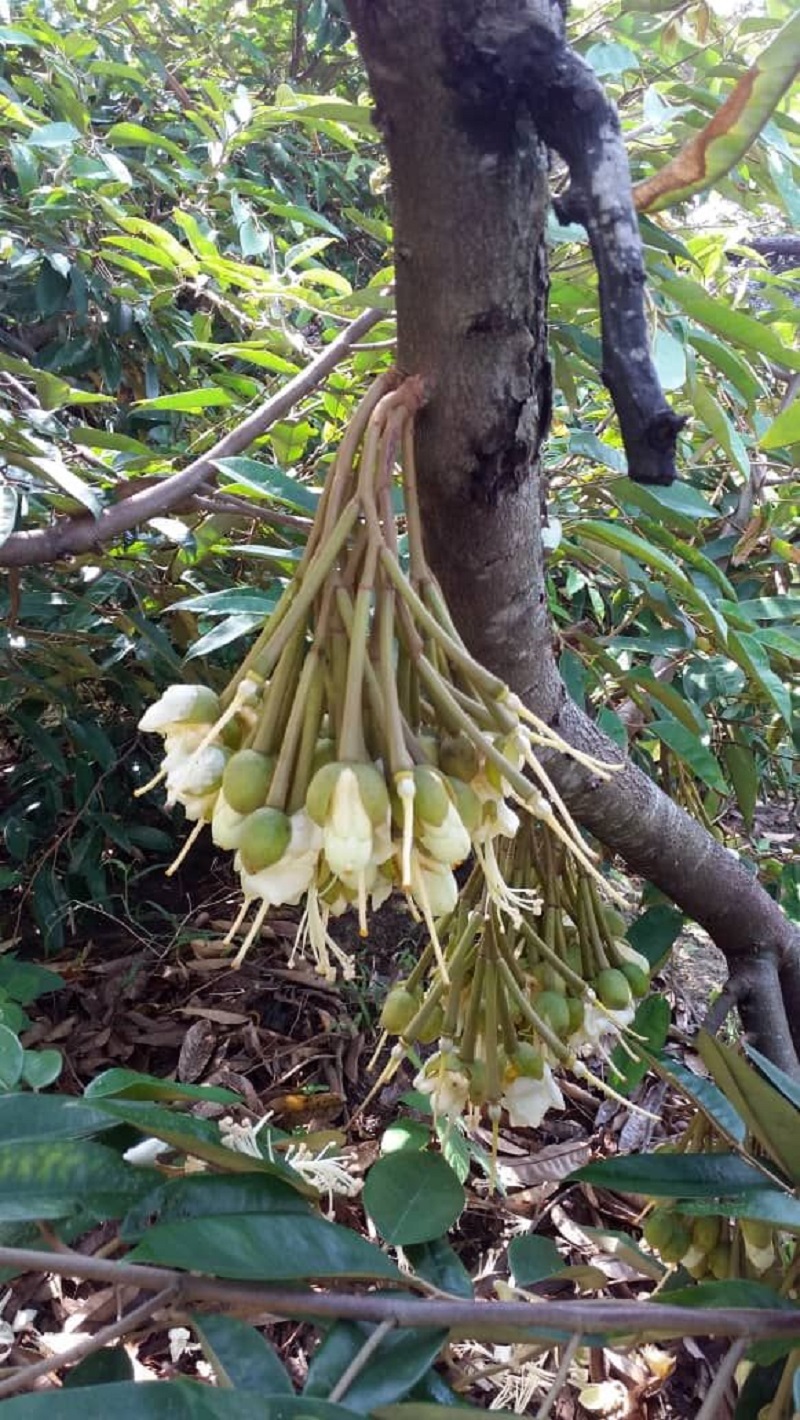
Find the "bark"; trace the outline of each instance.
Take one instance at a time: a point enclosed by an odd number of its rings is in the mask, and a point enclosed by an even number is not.
[[[372,87],[390,162],[394,208],[399,361],[404,370],[426,376],[432,393],[417,430],[420,493],[428,554],[469,648],[573,743],[615,764],[620,753],[568,699],[557,671],[545,598],[542,560],[539,450],[550,419],[550,379],[546,348],[547,271],[543,235],[547,198],[547,161],[543,129],[552,143],[569,118],[568,108],[549,114],[521,92],[520,70],[531,80],[530,53],[552,31],[552,54],[563,53],[562,14],[545,0],[494,0],[349,0],[349,8]],[[630,764],[605,782],[561,756],[546,766],[579,822],[704,926],[726,956],[746,1029],[763,1053],[799,1076],[800,1016],[788,1017],[783,1000],[800,1001],[800,936],[742,864]],[[657,389],[635,411],[639,444],[662,477],[664,444],[647,433],[648,420],[664,416]],[[520,16],[528,15],[535,35],[526,44]]]

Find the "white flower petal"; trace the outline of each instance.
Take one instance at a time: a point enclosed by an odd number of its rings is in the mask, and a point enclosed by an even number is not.
[[[563,1096],[553,1077],[550,1067],[545,1065],[541,1080],[519,1075],[506,1089],[500,1102],[508,1112],[510,1126],[515,1127],[538,1128],[550,1108],[565,1109],[565,1104]]]

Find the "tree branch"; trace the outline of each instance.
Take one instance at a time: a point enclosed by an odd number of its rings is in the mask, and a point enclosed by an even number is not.
[[[388,1320],[401,1327],[447,1328],[452,1337],[477,1337],[508,1342],[528,1338],[562,1339],[564,1333],[661,1334],[755,1338],[800,1338],[800,1310],[733,1308],[706,1308],[701,1311],[668,1304],[614,1300],[511,1302],[474,1301],[451,1298],[418,1300],[390,1293],[334,1293],[199,1277],[164,1268],[84,1256],[79,1254],[61,1255],[35,1250],[0,1247],[0,1266],[23,1272],[38,1272],[160,1292],[166,1287],[178,1287],[181,1301],[202,1300],[265,1311],[282,1318],[366,1320],[379,1323]]]
[[[368,308],[340,332],[308,366],[205,453],[192,461],[186,468],[108,508],[97,518],[86,516],[64,519],[45,529],[14,533],[0,548],[0,566],[23,567],[50,562],[66,555],[87,552],[99,547],[151,518],[164,515],[178,503],[197,492],[207,480],[216,477],[216,461],[240,453],[320,383],[348,353],[351,346],[385,315],[384,311]]]
[[[514,9],[490,7],[476,25],[469,44],[459,43],[453,54],[456,75],[450,82],[465,83],[476,109],[503,101],[529,111],[543,140],[566,161],[572,183],[566,195],[555,204],[559,220],[585,225],[597,271],[602,328],[603,378],[610,391],[619,422],[631,480],[647,484],[670,484],[677,476],[675,466],[676,437],[686,421],[668,406],[652,359],[644,301],[645,268],[627,155],[616,110],[592,69],[566,42],[562,13],[556,5],[529,0]]]

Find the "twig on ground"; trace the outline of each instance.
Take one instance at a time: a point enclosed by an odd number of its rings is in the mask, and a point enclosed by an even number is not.
[[[156,1312],[178,1297],[181,1288],[179,1283],[172,1283],[159,1293],[151,1296],[116,1320],[76,1344],[68,1350],[45,1358],[0,1381],[0,1399],[29,1390],[37,1380],[76,1363],[101,1350],[107,1345],[134,1331],[143,1323],[151,1320]]]
[[[328,1398],[330,1402],[337,1402],[342,1399],[356,1378],[365,1367],[370,1358],[379,1347],[382,1341],[395,1326],[395,1320],[390,1317],[383,1320],[366,1339],[363,1345],[352,1359],[336,1383],[331,1390]]]
[[[716,1420],[724,1413],[724,1399],[729,1385],[748,1348],[748,1342],[742,1338],[732,1345],[723,1359],[716,1373],[705,1397],[701,1408],[695,1420]]]
[[[547,1420],[551,1413],[553,1406],[561,1393],[566,1382],[572,1361],[582,1341],[581,1333],[575,1333],[564,1349],[558,1369],[550,1387],[535,1415],[534,1420]]]

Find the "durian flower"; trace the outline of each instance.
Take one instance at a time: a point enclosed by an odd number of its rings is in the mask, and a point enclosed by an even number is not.
[[[209,746],[179,759],[173,755],[167,773],[166,781],[167,795],[166,803],[168,807],[180,802],[190,821],[206,820],[211,818],[218,796],[228,753],[219,747]]]
[[[538,1128],[550,1108],[564,1110],[565,1101],[549,1066],[545,1062],[540,1078],[518,1074],[507,1084],[501,1099],[501,1105],[508,1112],[509,1122],[512,1127]]]
[[[166,735],[173,726],[186,724],[201,725],[206,728],[218,719],[220,712],[219,698],[210,688],[201,685],[173,684],[167,688],[158,701],[149,706],[140,719],[138,726],[141,731]]]
[[[590,1055],[602,1049],[603,1045],[611,1038],[616,1039],[633,1020],[636,1008],[634,1004],[618,1010],[611,1010],[591,1001],[585,1001],[583,1020],[578,1030],[569,1040],[570,1048],[578,1055]]]
[[[238,849],[243,828],[249,815],[237,813],[230,805],[225,798],[224,791],[220,791],[217,797],[211,821],[211,836],[215,846],[227,851]]]
[[[272,906],[296,905],[312,885],[317,870],[322,840],[322,833],[304,810],[299,810],[290,817],[290,839],[282,855],[270,865],[255,871],[248,871],[243,862],[241,846],[234,860],[234,868],[238,872],[245,897],[251,900],[257,899]]]
[[[430,857],[425,856],[415,849],[412,853],[411,862],[411,894],[426,919],[430,918],[437,919],[453,911],[458,901],[458,886],[454,874],[446,864]]]
[[[430,1097],[434,1116],[454,1121],[464,1115],[469,1095],[469,1079],[457,1057],[436,1052],[414,1079],[414,1087],[421,1093]]]

